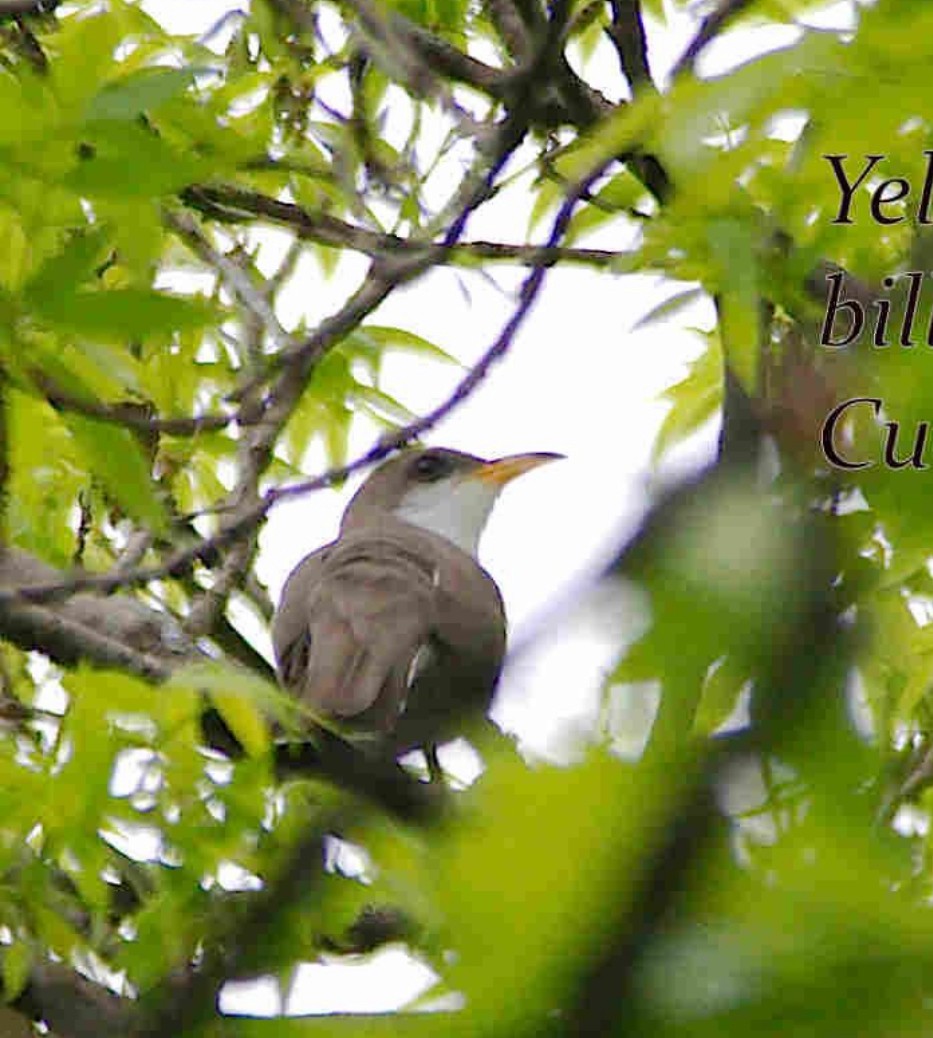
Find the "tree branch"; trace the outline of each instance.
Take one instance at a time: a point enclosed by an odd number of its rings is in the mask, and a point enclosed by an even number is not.
[[[242,306],[256,321],[277,349],[284,349],[293,343],[293,338],[283,328],[267,298],[252,281],[247,271],[215,248],[188,214],[164,211],[163,219],[188,247],[198,257],[218,273]]]
[[[392,26],[396,38],[403,37],[408,49],[408,60],[413,50],[431,72],[441,79],[452,79],[471,86],[497,100],[505,98],[513,74],[490,66],[459,50],[447,41],[393,11]],[[268,0],[280,14],[286,17],[301,31],[308,34],[314,34],[313,16],[309,8],[298,0]]]
[[[62,0],[0,0],[0,20],[4,20],[19,17],[50,14],[61,4]]]
[[[231,185],[211,185],[190,186],[182,194],[183,201],[209,218],[224,222],[241,222],[245,219],[259,218],[294,230],[301,239],[332,247],[357,251],[376,259],[408,254],[419,257],[427,256],[431,264],[466,264],[478,259],[531,265],[539,260],[542,247],[531,244],[513,244],[481,240],[465,241],[450,245],[437,242],[426,242],[360,227],[325,213],[313,213],[299,205]],[[609,250],[554,246],[552,254],[555,261],[581,264],[610,269],[619,263],[619,254]]]
[[[533,33],[540,30],[543,19],[536,19],[532,25],[528,23],[517,5],[510,0],[488,0],[487,6],[490,18],[507,49],[518,65],[524,65],[532,58],[534,51],[534,40]]]
[[[612,17],[611,25],[605,30],[616,51],[622,73],[627,79],[633,96],[637,96],[643,87],[653,88],[647,54],[647,42],[642,13],[640,0],[610,0]]]
[[[102,1035],[118,1038],[130,1035],[136,1012],[135,1003],[116,995],[63,964],[45,961],[31,970],[28,984],[14,1004],[17,1010],[34,1019],[40,1019],[47,1023],[54,1034],[66,1038],[98,1038]]]
[[[69,601],[52,606],[33,605],[17,591],[21,586],[41,584],[48,586],[72,582],[53,568],[16,549],[0,549],[0,597],[4,598],[0,612],[0,636],[28,650],[39,650],[63,665],[71,665],[82,659],[107,667],[118,667],[151,679],[162,680],[179,661],[194,654],[193,647],[185,643],[172,618],[149,609],[142,603],[132,598],[74,594],[71,590],[48,599],[70,597]]]
[[[258,416],[233,412],[228,415],[174,416],[164,417],[151,414],[148,407],[132,401],[119,401],[109,402],[78,396],[60,386],[44,372],[32,371],[31,376],[33,381],[54,408],[87,416],[152,435],[164,434],[182,437],[195,436],[201,432],[216,431],[223,429],[234,423],[248,425],[258,420]]]

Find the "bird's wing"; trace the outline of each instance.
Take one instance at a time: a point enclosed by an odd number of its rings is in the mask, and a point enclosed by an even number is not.
[[[434,621],[437,575],[431,557],[413,550],[404,537],[393,537],[390,533],[363,531],[345,536],[303,561],[286,584],[272,634],[282,682],[322,714],[348,719],[369,710],[373,727],[390,730],[405,704],[408,687],[420,656],[428,646]]]

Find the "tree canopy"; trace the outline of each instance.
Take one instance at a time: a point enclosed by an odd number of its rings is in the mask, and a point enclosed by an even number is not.
[[[933,7],[921,0],[826,5],[805,0],[720,0],[702,9],[686,0],[259,0],[234,8],[202,39],[175,34],[129,0],[0,0],[0,784],[0,967],[9,1029],[42,1019],[57,1035],[523,1035],[922,1034],[928,1032],[933,965],[929,839],[933,585],[928,428],[933,403],[931,248]],[[685,378],[669,388],[658,457],[718,417],[722,428],[717,462],[659,501],[601,578],[643,589],[645,629],[631,645],[621,631],[599,732],[570,765],[526,763],[503,737],[477,740],[486,770],[468,790],[446,789],[363,756],[285,697],[250,633],[274,608],[254,569],[259,531],[280,501],[326,489],[427,433],[491,377],[556,266],[573,264],[625,288],[629,274],[659,273],[677,289],[649,321],[685,314],[696,298],[712,299],[717,320]],[[434,969],[445,1013],[256,1021],[220,1014],[217,995],[228,980],[273,975],[286,989],[299,962],[361,954],[399,941]],[[427,367],[447,360],[447,346],[380,318],[380,305],[404,286],[416,301],[431,270],[521,271],[509,317],[447,398],[415,415],[380,382],[386,357],[405,351]],[[321,284],[351,255],[364,273],[329,312],[309,293],[304,316],[289,322],[282,300],[310,259]],[[503,196],[520,199],[531,215],[521,240],[477,240],[469,219]],[[617,751],[626,697],[649,690],[659,701],[644,752],[634,761]],[[689,9],[695,13],[683,53],[663,76],[652,56]],[[350,454],[350,433],[364,415],[385,430],[362,455]],[[273,229],[285,243],[270,266],[259,244]],[[360,869],[340,864],[338,841],[359,848]]]

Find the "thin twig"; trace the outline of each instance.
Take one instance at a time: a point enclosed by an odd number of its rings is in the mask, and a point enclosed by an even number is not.
[[[243,267],[215,248],[189,214],[166,211],[162,214],[164,220],[196,255],[211,267],[216,270],[247,312],[254,316],[277,349],[285,349],[294,342],[291,335],[283,328],[268,300],[267,295],[254,284],[249,274]]]
[[[205,185],[187,189],[183,196],[185,203],[217,221],[237,222],[256,218],[293,229],[300,239],[337,248],[357,251],[375,259],[404,254],[427,256],[432,264],[465,264],[479,259],[529,265],[538,260],[541,248],[532,244],[516,244],[483,240],[468,240],[451,245],[421,241],[393,234],[370,230],[323,213],[314,213],[299,205],[231,185]],[[618,263],[618,254],[610,250],[554,246],[555,261],[583,264],[599,268],[609,268]]]
[[[30,376],[54,408],[83,415],[150,434],[166,434],[181,437],[195,436],[200,433],[220,430],[236,423],[246,426],[260,420],[258,415],[247,415],[232,411],[229,415],[174,416],[162,417],[151,414],[145,406],[131,401],[106,402],[76,395],[60,386],[44,372],[34,371]]]
[[[697,32],[684,52],[673,68],[671,74],[671,80],[693,67],[698,56],[721,32],[728,23],[750,6],[753,0],[724,0],[717,8],[703,19]]]

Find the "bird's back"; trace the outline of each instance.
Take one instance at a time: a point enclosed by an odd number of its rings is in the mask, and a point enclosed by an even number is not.
[[[338,540],[305,558],[287,581],[273,628],[274,649],[282,682],[319,714],[344,722],[351,729],[381,737],[394,753],[456,737],[468,717],[488,710],[505,651],[505,616],[499,589],[474,558],[444,538],[388,514],[378,521],[344,531]]]

